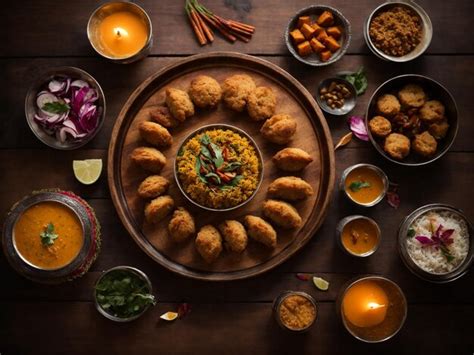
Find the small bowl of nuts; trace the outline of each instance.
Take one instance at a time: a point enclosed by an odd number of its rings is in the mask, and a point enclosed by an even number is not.
[[[348,81],[339,77],[329,78],[325,79],[319,84],[316,98],[318,103],[322,110],[332,115],[336,115],[338,116],[347,114],[355,107],[357,95],[355,87]]]

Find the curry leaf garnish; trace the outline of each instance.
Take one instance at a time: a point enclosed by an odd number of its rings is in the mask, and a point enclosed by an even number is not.
[[[363,188],[367,188],[371,186],[370,183],[363,181],[353,181],[349,186],[350,190],[354,192],[356,192],[362,189]]]
[[[409,238],[413,238],[414,237],[416,233],[414,229],[413,228],[409,228],[411,229],[408,229],[407,235]]]
[[[58,238],[58,234],[55,233],[55,228],[52,222],[50,222],[44,229],[42,233],[40,235],[42,244],[48,246],[54,245],[54,241]]]
[[[242,166],[242,164],[241,163],[236,161],[237,162],[231,162],[226,165],[225,166],[222,170],[222,171],[227,172],[231,172],[235,170],[236,170]]]
[[[58,101],[56,102],[49,102],[45,103],[41,109],[48,112],[56,114],[64,113],[69,111],[70,107],[67,103]]]
[[[366,90],[368,86],[368,81],[363,68],[362,66],[357,72],[351,73],[346,75],[342,75],[343,78],[351,83],[355,87],[357,95],[362,95]]]
[[[446,258],[448,262],[453,262],[454,258],[449,249],[449,245],[455,241],[452,237],[455,230],[453,229],[446,229],[440,224],[436,230],[429,236],[420,235],[415,237],[416,240],[421,243],[423,247],[433,247],[437,250],[440,250],[441,252]]]

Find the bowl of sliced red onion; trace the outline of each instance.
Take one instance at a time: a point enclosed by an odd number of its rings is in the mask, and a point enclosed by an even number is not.
[[[44,143],[53,148],[64,150],[76,149],[84,145],[92,139],[100,129],[104,120],[106,107],[104,94],[98,82],[88,73],[75,67],[59,67],[44,73],[30,88],[25,99],[25,110],[27,121],[34,134]]]

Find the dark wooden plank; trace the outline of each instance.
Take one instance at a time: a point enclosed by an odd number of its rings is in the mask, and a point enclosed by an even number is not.
[[[154,72],[179,59],[167,57],[168,58],[148,58],[141,62],[127,66],[113,65],[102,60],[89,58],[39,59],[30,59],[0,60],[0,75],[8,88],[0,98],[0,105],[4,108],[0,113],[0,148],[42,148],[46,147],[31,133],[24,116],[24,99],[30,83],[38,73],[52,67],[64,65],[71,65],[79,67],[91,73],[103,87],[106,96],[107,106],[106,121],[100,133],[85,147],[104,149],[108,147],[111,131],[120,110],[128,97],[139,84]],[[471,94],[474,90],[473,81],[465,79],[474,76],[474,68],[471,56],[426,56],[414,63],[396,66],[390,63],[382,62],[371,56],[344,56],[342,60],[331,66],[318,69],[309,69],[290,57],[271,57],[267,59],[285,69],[297,79],[313,94],[321,80],[343,70],[356,70],[362,65],[366,68],[369,81],[368,91],[359,97],[357,105],[351,114],[364,115],[371,94],[383,82],[394,76],[406,73],[417,73],[429,76],[445,85],[452,93],[457,103],[459,114],[459,132],[452,149],[458,151],[474,151],[474,122],[471,118],[471,112],[474,112],[474,102]],[[334,142],[348,131],[344,118],[326,116],[331,129]],[[366,143],[354,142],[351,147],[367,146]]]
[[[226,1],[218,0],[203,1],[211,10],[225,17],[236,18],[257,26],[254,38],[247,44],[240,42],[232,44],[219,37],[211,45],[200,48],[186,18],[182,1],[159,2],[151,0],[141,0],[136,2],[144,7],[152,19],[154,30],[154,45],[151,52],[156,55],[192,54],[201,51],[206,52],[222,50],[229,50],[257,54],[268,54],[289,55],[283,40],[283,34],[290,18],[300,9],[311,4],[304,0],[287,1],[283,0],[264,0],[254,1],[242,0],[239,4],[250,4],[250,12],[238,11],[225,5]],[[0,51],[0,56],[97,56],[87,40],[86,29],[88,18],[101,1],[91,0],[76,2],[60,2],[49,0],[47,1],[18,1],[9,3],[0,16],[0,22],[2,27],[3,45]],[[427,53],[474,53],[474,43],[459,34],[468,33],[471,28],[470,17],[465,15],[474,12],[474,3],[468,0],[446,1],[421,0],[417,2],[423,6],[431,18],[434,29],[434,37]],[[342,0],[331,0],[324,3],[338,9],[351,21],[352,31],[352,42],[348,53],[369,53],[363,37],[363,23],[372,10],[381,3],[377,0],[348,1]],[[446,31],[454,25],[456,31]]]
[[[391,354],[409,353],[438,354],[471,354],[472,342],[474,307],[454,304],[436,305],[410,305],[405,325],[396,337],[382,344],[366,344],[356,340],[347,333],[336,313],[334,303],[319,303],[317,324],[308,332],[299,336],[282,331],[272,318],[271,303],[196,304],[186,318],[170,323],[158,322],[159,315],[167,311],[176,309],[177,304],[159,304],[138,320],[131,323],[115,324],[101,316],[94,308],[92,303],[49,302],[21,303],[2,302],[2,326],[0,330],[0,350],[3,354],[36,353],[47,349],[48,354],[74,354],[95,353],[132,354],[202,354],[212,353],[233,354],[301,354],[311,353],[324,354],[358,354],[376,353]],[[46,325],[52,328],[45,330]]]
[[[369,273],[381,274],[393,279],[404,289],[410,302],[443,302],[447,299],[458,302],[471,302],[474,298],[474,288],[470,287],[474,279],[474,273],[470,273],[460,280],[448,285],[433,285],[419,280],[406,269],[398,255],[396,237],[398,227],[404,216],[423,204],[434,202],[448,203],[463,209],[470,220],[474,220],[473,194],[471,190],[463,194],[454,192],[445,186],[469,186],[472,182],[472,171],[458,167],[473,165],[474,153],[448,153],[444,158],[430,166],[416,169],[416,178],[424,183],[422,190],[419,183],[413,183],[412,169],[398,167],[385,162],[373,149],[351,149],[345,148],[336,152],[336,174],[337,180],[346,167],[361,161],[376,164],[383,168],[392,180],[400,184],[401,207],[397,210],[392,209],[385,201],[375,207],[367,210],[354,207],[336,190],[325,222],[313,239],[304,249],[278,268],[260,278],[234,283],[216,284],[202,283],[179,277],[165,270],[145,255],[133,241],[121,224],[109,199],[89,199],[102,225],[103,244],[100,256],[92,268],[93,273],[80,280],[62,287],[51,288],[46,286],[39,286],[21,279],[10,267],[0,267],[0,277],[9,284],[18,286],[11,293],[0,295],[0,299],[18,299],[33,300],[38,297],[44,300],[89,300],[92,285],[99,272],[114,266],[126,264],[138,267],[149,274],[157,288],[157,294],[167,301],[179,301],[181,297],[203,301],[271,301],[282,289],[302,289],[315,292],[312,285],[297,280],[293,273],[308,272],[324,276],[332,283],[329,293],[316,293],[319,300],[334,300],[341,285],[355,275]],[[28,150],[12,151],[0,150],[0,166],[4,167],[5,175],[4,184],[0,185],[0,210],[3,215],[18,198],[34,189],[45,187],[42,182],[51,181],[47,186],[59,186],[65,189],[70,189],[86,197],[106,197],[106,181],[103,175],[96,186],[82,187],[74,179],[67,154],[60,159],[51,160],[47,150],[33,151]],[[366,214],[379,222],[382,229],[382,243],[378,251],[365,261],[345,255],[338,247],[335,238],[335,226],[340,219],[347,215],[356,213]],[[101,157],[104,151],[79,151],[84,157]],[[31,161],[21,169],[15,169],[16,161]],[[30,178],[35,172],[37,179]],[[35,159],[29,158],[35,152]]]

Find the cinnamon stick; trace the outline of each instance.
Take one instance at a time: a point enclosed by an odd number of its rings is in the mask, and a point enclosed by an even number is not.
[[[196,12],[193,10],[190,11],[190,12],[192,19],[193,22],[198,34],[198,38],[201,45],[203,45],[207,43],[206,36],[205,38],[204,32],[201,25],[199,20],[197,18]]]
[[[202,20],[203,15],[201,15],[197,10],[195,13],[198,20],[205,35],[210,42],[212,42],[214,41],[214,37],[211,30],[209,28],[203,19]]]

